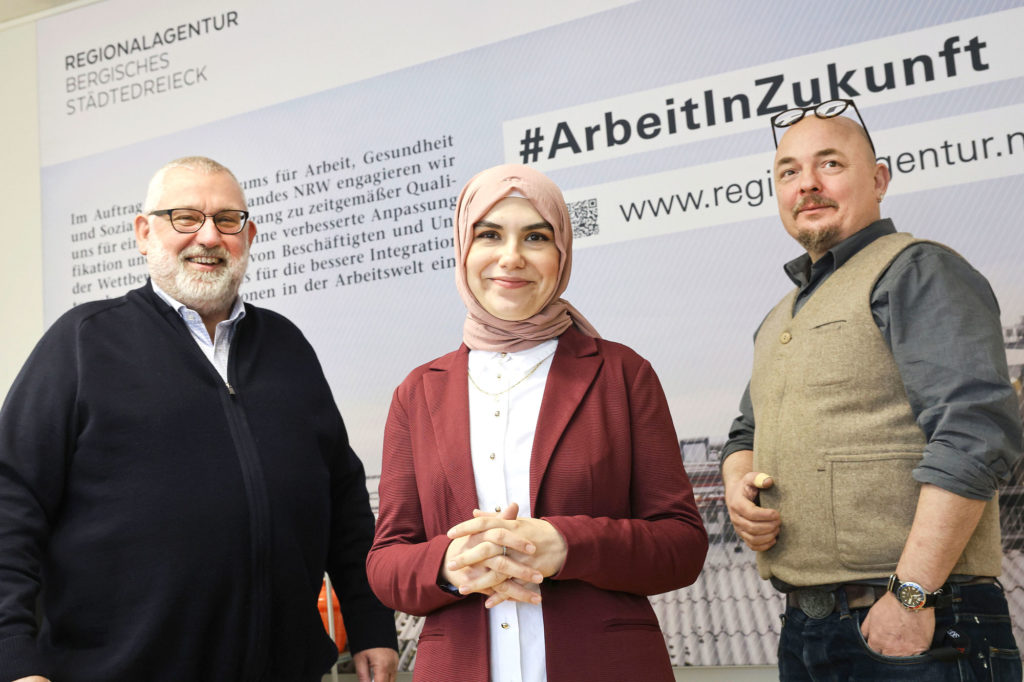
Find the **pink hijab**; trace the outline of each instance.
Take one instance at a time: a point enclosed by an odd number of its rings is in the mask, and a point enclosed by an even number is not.
[[[456,286],[468,310],[462,339],[470,349],[509,352],[527,349],[558,336],[573,324],[586,335],[599,338],[599,334],[571,304],[559,297],[567,287],[571,270],[571,255],[572,229],[570,219],[561,191],[551,180],[538,171],[524,165],[508,164],[493,167],[479,173],[469,181],[460,193],[455,211]],[[514,192],[528,199],[540,215],[553,227],[555,244],[560,254],[558,283],[545,307],[529,318],[519,321],[506,321],[492,315],[483,308],[469,289],[466,273],[466,260],[474,238],[474,225],[488,213],[496,203]]]

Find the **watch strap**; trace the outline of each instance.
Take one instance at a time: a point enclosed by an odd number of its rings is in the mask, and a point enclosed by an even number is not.
[[[910,610],[917,610],[923,608],[944,608],[950,606],[953,600],[952,594],[947,594],[944,585],[933,592],[927,592],[917,583],[901,581],[894,572],[889,578],[887,589],[894,594],[901,605]],[[901,594],[905,588],[912,588],[923,597],[923,601],[917,604],[907,604]]]

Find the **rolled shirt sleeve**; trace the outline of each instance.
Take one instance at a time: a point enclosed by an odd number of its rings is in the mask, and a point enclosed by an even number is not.
[[[872,297],[872,313],[895,358],[916,420],[928,440],[922,461],[914,471],[914,478],[971,499],[991,499],[1000,483],[1006,481],[1021,452],[1022,435],[1017,400],[1009,379],[998,304],[987,280],[961,257],[936,244],[920,244],[907,248],[880,279]]]
[[[740,401],[740,413],[733,422],[730,429],[728,439],[722,451],[721,460],[723,463],[726,458],[737,451],[748,450],[753,450],[755,425],[752,404],[750,396],[750,387],[749,381]]]
[[[990,499],[1021,457],[1022,429],[1017,398],[1010,383],[997,301],[987,280],[964,259],[938,244],[920,243],[908,247],[893,262],[875,285],[870,303],[873,317],[895,358],[915,419],[928,440],[922,459],[913,474],[917,481],[934,485],[969,499]],[[733,421],[721,460],[740,450],[753,449],[755,420],[748,384],[740,403],[740,415]]]

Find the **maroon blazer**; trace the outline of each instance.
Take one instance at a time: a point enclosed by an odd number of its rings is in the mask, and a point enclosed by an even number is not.
[[[548,682],[672,681],[673,677],[665,641],[647,596],[692,584],[700,572],[707,549],[707,537],[692,494],[663,390],[650,364],[624,345],[587,337],[572,328],[561,336],[548,376],[531,454],[530,500],[534,515],[552,523],[567,540],[568,554],[562,570],[542,584]],[[467,368],[468,348],[464,347],[415,369],[395,391],[385,432],[379,520],[366,567],[371,586],[384,604],[411,614],[427,616],[418,644],[414,680],[433,682],[487,682],[489,673],[486,613],[481,595],[456,596],[440,588],[437,579],[449,541],[446,531],[470,517],[477,504],[470,450]]]

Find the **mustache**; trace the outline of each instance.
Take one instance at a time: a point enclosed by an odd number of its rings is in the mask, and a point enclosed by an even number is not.
[[[222,246],[208,247],[196,245],[183,250],[179,255],[179,261],[184,262],[186,259],[196,257],[206,257],[217,258],[225,261],[229,260],[230,255],[226,249]]]
[[[792,214],[794,218],[809,205],[816,207],[823,207],[838,208],[838,205],[835,201],[823,196],[815,194],[808,194],[801,198],[797,203],[792,210]]]

